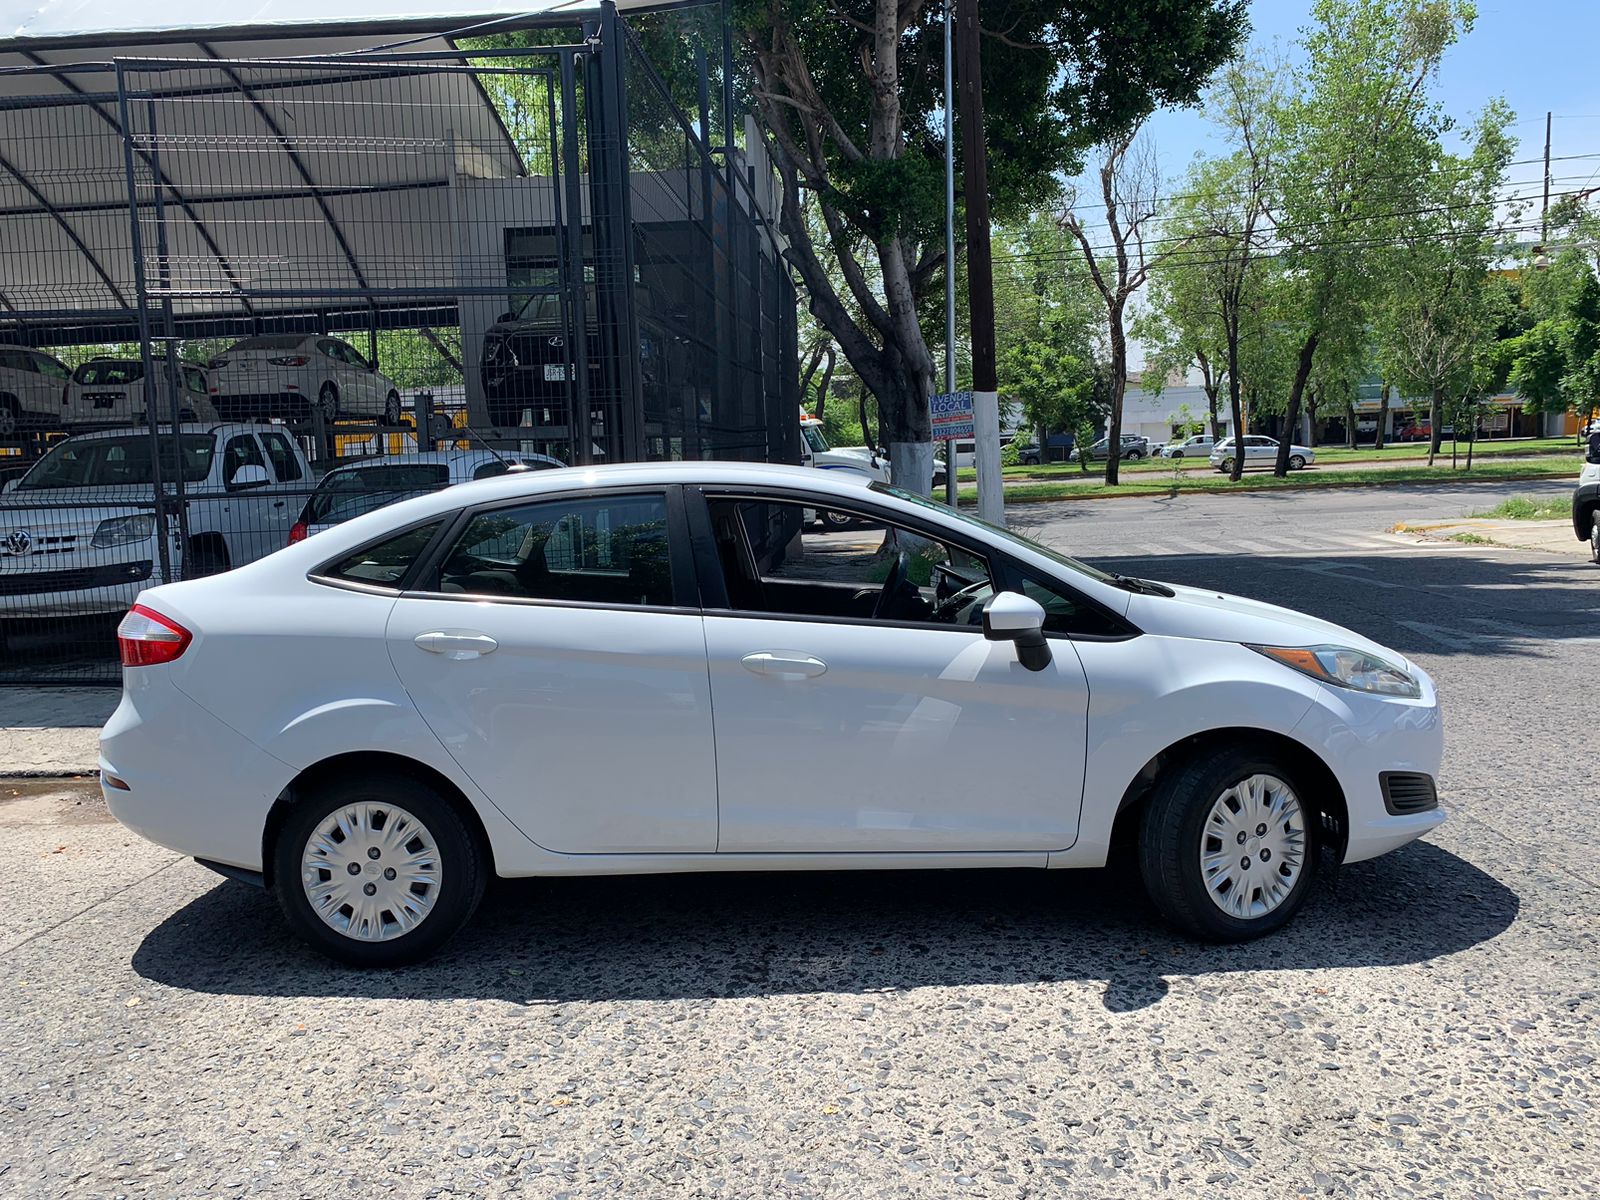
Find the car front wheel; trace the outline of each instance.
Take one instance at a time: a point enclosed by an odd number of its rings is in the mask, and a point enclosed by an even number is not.
[[[1159,780],[1144,812],[1140,838],[1140,867],[1151,899],[1168,920],[1186,933],[1210,941],[1240,941],[1273,932],[1288,922],[1306,897],[1317,866],[1314,816],[1290,773],[1275,760],[1240,747],[1229,747],[1180,761]]]
[[[434,789],[405,775],[375,773],[336,779],[295,804],[283,826],[274,849],[274,888],[289,923],[304,940],[331,957],[354,966],[396,966],[419,961],[433,953],[471,917],[485,888],[487,866],[483,851],[458,811]]]
[[[1600,509],[1597,509],[1592,517],[1590,539],[1591,551],[1594,562],[1600,565]]]
[[[1289,468],[1293,470],[1303,470],[1306,466],[1306,459],[1300,455],[1292,455],[1289,460]]]

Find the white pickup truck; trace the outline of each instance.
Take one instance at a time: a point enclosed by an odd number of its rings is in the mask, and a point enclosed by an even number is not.
[[[152,436],[148,431],[123,429],[86,434],[62,440],[0,495],[0,616],[16,619],[114,613],[126,610],[140,591],[164,581],[156,531]],[[268,425],[194,423],[160,430],[161,466],[169,508],[167,522],[169,571],[173,579],[212,573],[259,558],[287,544],[290,527],[315,480],[303,452],[287,431]],[[176,478],[180,464],[187,537],[176,513]]]

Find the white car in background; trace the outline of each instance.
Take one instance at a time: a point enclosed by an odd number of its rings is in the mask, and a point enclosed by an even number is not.
[[[22,429],[56,426],[59,422],[72,370],[51,355],[24,347],[0,346],[0,439],[12,438]]]
[[[143,425],[148,419],[147,412],[151,392],[158,397],[156,419],[165,424],[172,420],[165,361],[154,364],[160,381],[154,388],[146,380],[143,359],[100,357],[82,364],[73,372],[61,406],[61,423],[69,427],[87,425]],[[218,418],[209,398],[206,369],[196,363],[178,362],[177,367],[180,380],[179,420],[186,422],[211,422]]]
[[[210,361],[209,383],[213,404],[224,419],[235,420],[263,417],[303,420],[310,416],[313,405],[327,422],[343,417],[371,417],[393,428],[401,423],[402,401],[397,387],[348,342],[325,335],[273,334],[245,338]]]
[[[340,466],[324,475],[300,512],[288,535],[290,545],[380,507],[454,485],[489,478],[512,472],[564,468],[567,464],[547,455],[483,450],[450,450],[381,457]]]
[[[1275,463],[1280,442],[1273,438],[1259,435],[1246,435],[1243,440],[1244,446],[1244,467]],[[1220,471],[1231,473],[1235,454],[1235,438],[1227,437],[1213,447],[1209,456],[1209,463]],[[1314,451],[1308,447],[1290,444],[1288,465],[1291,470],[1302,469],[1316,460]]]
[[[1209,455],[1214,446],[1214,438],[1209,435],[1195,435],[1182,439],[1177,439],[1163,445],[1156,445],[1152,452],[1154,457],[1177,458],[1196,458]]]
[[[1145,888],[1176,927],[1207,940],[1236,941],[1280,929],[1305,900],[1322,854],[1348,864],[1392,851],[1437,826],[1443,726],[1432,680],[1403,656],[1343,627],[1268,604],[1103,572],[927,499],[841,472],[730,462],[673,462],[519,473],[445,489],[374,511],[228,574],[147,590],[119,628],[124,696],[101,735],[100,782],[111,812],[133,831],[235,878],[272,888],[292,927],[320,950],[369,967],[414,961],[440,947],[472,914],[490,877],[689,871],[1103,867],[1114,842],[1135,841]],[[846,512],[883,533],[852,543],[808,531],[805,510]],[[785,769],[799,747],[827,773]]]

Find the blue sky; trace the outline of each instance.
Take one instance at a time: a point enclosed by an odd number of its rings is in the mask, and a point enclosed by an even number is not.
[[[1552,158],[1600,153],[1600,4],[1600,0],[1481,0],[1476,28],[1452,48],[1442,65],[1434,94],[1450,114],[1465,122],[1490,96],[1503,95],[1516,115],[1512,132],[1519,140],[1518,161],[1542,156],[1545,112],[1553,111]],[[1197,110],[1157,113],[1148,126],[1168,185],[1180,176],[1196,152],[1218,153],[1209,121]],[[1257,0],[1251,5],[1252,48],[1290,54],[1299,29],[1307,22],[1311,0]],[[1552,193],[1600,184],[1600,158],[1573,158],[1552,162]],[[1511,168],[1510,179],[1526,197],[1538,195],[1541,164],[1525,163]]]

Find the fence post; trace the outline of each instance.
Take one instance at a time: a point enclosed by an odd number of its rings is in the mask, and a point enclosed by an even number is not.
[[[135,277],[135,300],[144,380],[149,381],[154,378],[147,290],[132,130],[124,60],[116,59],[114,65],[130,224],[131,247]],[[146,414],[151,443],[152,498],[159,563],[163,582],[173,582],[171,558],[168,540],[156,405],[146,403]]]
[[[145,158],[151,174],[157,235],[157,258],[162,294],[164,361],[169,392],[172,428],[174,509],[178,523],[178,540],[187,555],[190,546],[188,514],[183,473],[183,441],[181,431],[181,374],[177,361],[177,340],[171,290],[171,265],[166,223],[163,177],[160,167],[155,101],[146,98],[147,130],[151,143]],[[150,375],[146,374],[146,408],[153,412],[158,402],[149,393]],[[188,578],[190,563],[184,560],[179,571]]]
[[[577,121],[577,108],[574,54],[563,52],[560,62],[560,171],[565,179],[558,178],[556,193],[558,237],[563,240],[564,257],[559,270],[568,317],[569,355],[573,377],[568,392],[572,406],[568,423],[573,441],[573,465],[591,465],[593,458],[592,405],[590,393],[587,302],[583,266],[583,213]]]

